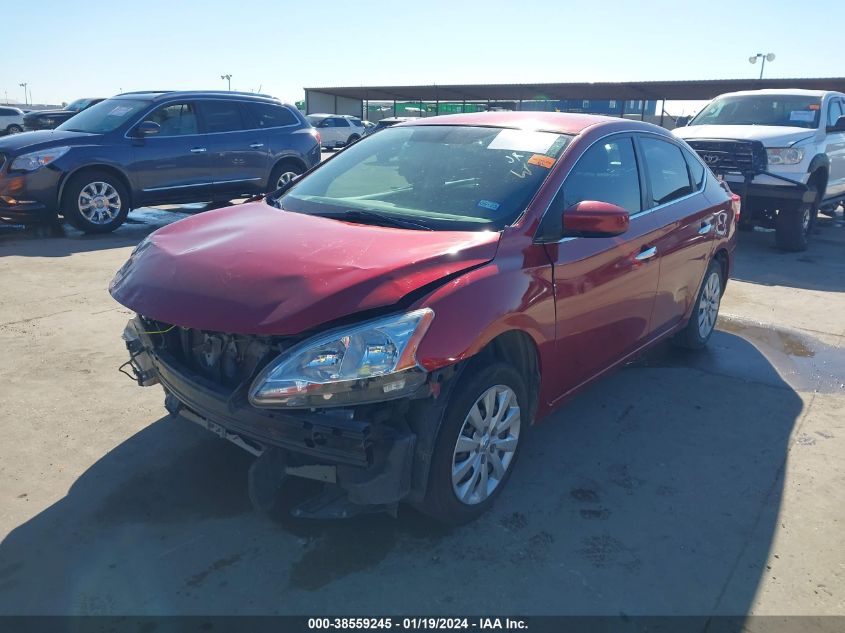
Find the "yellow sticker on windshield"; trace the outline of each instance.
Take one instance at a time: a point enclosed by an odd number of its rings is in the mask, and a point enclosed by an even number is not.
[[[526,163],[539,166],[549,169],[554,165],[555,159],[551,157],[545,155],[539,154],[533,154]]]

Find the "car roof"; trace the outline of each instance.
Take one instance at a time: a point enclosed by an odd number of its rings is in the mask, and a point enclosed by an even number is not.
[[[719,97],[740,96],[753,96],[757,95],[764,96],[768,95],[775,96],[790,96],[823,97],[824,95],[832,93],[832,91],[799,89],[767,89],[738,91],[719,95]]]
[[[148,91],[137,91],[121,93],[112,98],[137,98],[154,101],[174,98],[205,97],[242,99],[246,97],[267,102],[282,103],[279,99],[266,94],[246,92],[219,90],[207,90],[185,91],[150,90]]]
[[[360,119],[360,117],[353,115],[336,114],[324,113],[311,113],[306,115],[307,117],[322,118],[332,117],[345,118]]]
[[[539,130],[565,134],[578,134],[587,128],[598,124],[624,121],[631,124],[632,129],[651,130],[658,126],[633,120],[599,115],[570,113],[532,111],[487,112],[445,115],[422,118],[398,124],[403,126],[422,125],[452,125],[483,126]]]

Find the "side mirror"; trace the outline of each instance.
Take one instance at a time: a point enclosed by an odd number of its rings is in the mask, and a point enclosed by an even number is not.
[[[142,138],[158,134],[160,131],[160,124],[147,120],[139,124],[135,129],[133,135],[137,138]]]
[[[833,126],[829,126],[825,129],[828,133],[837,132],[845,132],[845,116],[840,116],[837,120]]]
[[[684,127],[688,125],[692,117],[688,116],[681,116],[677,118],[676,123],[676,127]]]
[[[565,237],[611,237],[621,235],[629,229],[629,212],[614,204],[599,201],[587,200],[578,203],[570,207],[563,212],[563,233]]]

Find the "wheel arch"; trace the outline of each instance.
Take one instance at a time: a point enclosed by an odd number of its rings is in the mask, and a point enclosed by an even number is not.
[[[808,185],[815,184],[819,195],[819,199],[824,197],[829,175],[830,161],[829,157],[825,154],[817,154],[812,160],[808,169],[810,176],[808,180]]]
[[[57,196],[57,208],[61,210],[62,201],[67,183],[76,176],[87,171],[102,171],[110,174],[119,179],[128,192],[129,198],[129,209],[134,208],[134,192],[128,175],[117,167],[107,164],[95,163],[93,164],[87,164],[76,168],[65,175],[60,184]]]

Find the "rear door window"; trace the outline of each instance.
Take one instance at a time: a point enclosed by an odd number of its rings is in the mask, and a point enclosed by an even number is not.
[[[248,126],[253,129],[262,129],[294,125],[300,122],[295,115],[287,108],[281,105],[257,102],[241,102],[246,116]]]
[[[690,194],[693,190],[690,180],[687,164],[680,147],[673,143],[648,136],[641,136],[640,140],[650,187],[650,206],[655,206],[667,203]]]
[[[208,100],[199,102],[201,112],[205,126],[205,133],[219,133],[243,130],[244,126],[237,101],[222,101]]]
[[[696,190],[700,189],[704,182],[705,175],[706,171],[704,165],[692,153],[685,149],[683,149],[683,154],[689,168],[689,172],[693,187]]]

